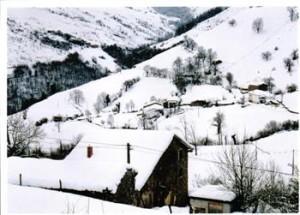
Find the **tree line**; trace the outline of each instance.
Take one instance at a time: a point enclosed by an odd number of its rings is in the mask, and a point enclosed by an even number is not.
[[[7,79],[8,89],[7,88],[8,104],[8,114],[12,114],[25,109],[31,105],[46,98],[54,93],[69,89],[96,79],[106,76],[110,71],[97,64],[91,64],[82,60],[79,54],[76,51],[75,53],[71,53],[62,61],[54,61],[47,63],[36,62],[31,68],[27,65],[20,65],[15,68],[13,72],[13,77]]]

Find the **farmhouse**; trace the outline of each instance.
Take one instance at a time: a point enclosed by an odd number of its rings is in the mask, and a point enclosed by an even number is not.
[[[205,185],[194,191],[190,194],[190,211],[193,213],[228,213],[232,212],[234,205],[235,194],[232,192],[228,190],[222,185]]]
[[[251,91],[256,90],[267,91],[268,89],[268,85],[261,80],[257,79],[256,79],[252,81],[244,84],[239,87],[241,91],[245,93]]]
[[[225,104],[229,103],[230,104],[234,102],[233,94],[232,96],[227,90],[220,86],[205,85],[201,85],[199,86],[195,86],[191,87],[187,90],[186,94],[182,96],[182,101],[183,105],[198,106],[208,107],[213,105],[214,104]]]
[[[9,174],[9,182],[13,184],[19,184],[59,190],[81,194],[116,202],[130,204],[148,208],[165,205],[186,206],[188,202],[188,151],[192,149],[187,143],[173,133],[162,131],[136,130],[101,129],[97,126],[84,122],[67,122],[62,125],[60,136],[64,139],[70,139],[70,135],[69,131],[73,130],[73,135],[77,128],[84,132],[82,140],[64,160],[59,160],[11,157],[9,160],[9,168],[12,174]],[[22,182],[19,181],[18,174],[22,174]]]
[[[249,92],[249,96],[248,98],[249,102],[260,104],[258,103],[265,103],[270,100],[271,100],[271,96],[272,97],[270,93],[265,91],[259,90],[254,90]]]

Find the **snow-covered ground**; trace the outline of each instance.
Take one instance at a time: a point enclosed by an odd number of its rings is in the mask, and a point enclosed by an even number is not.
[[[23,187],[15,185],[8,185],[8,213],[39,213],[56,214],[65,213],[74,214],[72,213],[81,214],[126,214],[130,213],[137,214],[151,214],[155,213],[160,214],[165,213],[169,213],[169,209],[165,207],[150,209],[146,209],[123,204],[121,204],[95,199],[73,194],[30,187]],[[172,207],[172,210],[176,213],[188,213],[188,207],[182,208],[176,207]]]
[[[68,51],[51,47],[43,44],[34,37],[34,31],[44,33],[52,39],[60,41],[65,39],[50,34],[46,31],[52,30],[56,31],[59,30],[96,45],[109,44],[107,45],[117,44],[123,47],[135,47],[145,44],[155,42],[156,39],[174,31],[175,27],[175,23],[179,21],[179,18],[165,16],[157,12],[152,8],[133,8],[125,7],[123,8],[24,8],[15,8],[8,11],[9,24],[8,31],[8,67],[15,66],[19,64],[27,64],[31,65],[37,61],[46,62],[52,60],[62,60],[68,53],[78,51],[85,59],[91,54],[91,49],[88,50],[88,56],[85,48],[79,49],[72,49]],[[109,64],[111,58],[104,54],[101,48],[93,48],[94,52],[99,52],[93,56],[104,56],[107,60]],[[104,66],[113,69],[104,61]]]
[[[267,123],[273,120],[280,122],[290,119],[291,120],[297,120],[298,116],[289,112],[285,109],[281,107],[276,107],[259,104],[251,104],[243,109],[240,105],[236,104],[234,105],[217,107],[215,106],[210,108],[194,107],[189,107],[185,108],[185,112],[183,114],[175,115],[166,119],[162,118],[158,120],[158,128],[161,129],[172,130],[182,137],[184,137],[184,121],[188,121],[188,127],[193,126],[197,137],[202,138],[208,137],[213,140],[217,141],[217,130],[215,126],[213,126],[213,119],[216,115],[218,111],[224,114],[224,120],[223,135],[227,137],[229,141],[232,135],[236,134],[240,138],[254,136],[256,135],[258,131],[263,129]]]
[[[266,138],[261,139],[257,141],[252,144],[246,145],[249,151],[255,151],[257,148],[257,159],[260,164],[260,169],[268,170],[272,170],[270,165],[273,161],[277,169],[275,171],[285,173],[281,175],[285,178],[289,178],[292,173],[292,169],[293,151],[294,149],[294,161],[296,165],[298,163],[299,153],[299,149],[298,145],[299,139],[299,131],[292,131],[290,132],[282,132],[271,136]],[[212,175],[217,177],[221,175],[220,174],[217,162],[220,162],[220,158],[224,155],[224,150],[230,150],[230,146],[236,148],[242,146],[236,146],[228,145],[226,146],[206,146],[198,147],[198,155],[190,155],[189,164],[189,186],[190,192],[197,188],[202,181]],[[262,171],[267,174],[267,171]]]
[[[136,177],[136,189],[139,190],[143,187],[160,158],[171,142],[174,135],[172,132],[164,131],[112,129],[103,129],[96,125],[86,122],[65,122],[60,127],[60,132],[54,125],[54,123],[48,124],[45,130],[46,136],[41,142],[42,147],[48,144],[48,147],[55,146],[59,142],[70,142],[78,135],[82,135],[82,139],[79,143],[64,160],[41,159],[12,157],[8,159],[9,173],[9,183],[18,184],[18,175],[22,174],[24,185],[52,188],[59,188],[58,180],[61,180],[64,188],[80,190],[101,191],[107,187],[114,193],[127,168],[132,168],[138,173]],[[131,143],[131,159],[130,164],[127,164],[127,143]],[[93,156],[87,158],[87,146],[93,146]],[[148,162],[140,162],[145,159]],[[43,141],[47,142],[44,145]]]
[[[107,122],[110,115],[114,116],[114,127],[120,128],[127,124],[134,128],[139,128],[139,110],[153,98],[164,99],[172,97],[177,90],[171,80],[145,76],[143,68],[147,65],[171,70],[173,61],[179,56],[184,59],[196,53],[186,51],[181,45],[170,49],[138,65],[133,69],[125,70],[66,91],[55,94],[29,107],[26,118],[34,122],[47,117],[49,122],[41,126],[47,136],[40,142],[43,150],[57,149],[60,139],[63,144],[68,144],[79,134],[83,134],[82,145],[74,150],[64,161],[46,159],[22,158],[15,157],[9,158],[9,183],[18,184],[19,173],[23,173],[23,184],[27,185],[59,188],[59,178],[67,188],[102,190],[105,183],[114,191],[126,167],[125,148],[117,154],[119,145],[134,141],[148,148],[147,141],[160,143],[168,139],[168,135],[157,136],[147,133],[145,141],[138,138],[134,140],[135,134],[141,135],[146,132],[141,130],[116,130],[108,131],[109,135],[101,134],[105,127],[109,127]],[[293,73],[288,75],[282,61],[297,47],[297,22],[290,22],[286,8],[281,7],[275,8],[253,7],[251,8],[230,8],[206,21],[199,24],[194,28],[182,35],[154,45],[158,47],[168,47],[180,41],[186,35],[192,38],[201,46],[215,50],[222,61],[219,69],[225,74],[230,71],[239,86],[255,82],[267,77],[272,77],[277,88],[284,89],[298,78],[298,64],[296,60]],[[196,100],[203,100],[227,104],[229,106],[195,107],[184,105],[179,112],[159,117],[156,122],[158,133],[172,132],[185,139],[184,126],[187,121],[187,130],[191,129],[196,138],[208,138],[214,141],[218,141],[217,128],[213,124],[213,119],[218,112],[223,113],[225,123],[221,133],[230,143],[232,135],[236,135],[238,139],[254,136],[271,121],[282,122],[288,120],[298,120],[298,115],[290,112],[281,106],[250,103],[246,101],[246,105],[239,104],[244,95],[246,99],[250,94],[242,94],[236,87],[231,93],[222,86],[200,85],[202,86],[188,86],[185,95],[181,96],[182,104],[188,104]],[[84,17],[89,22],[79,21],[80,26],[73,24],[67,27],[65,31],[99,45],[99,35],[104,38],[106,44],[116,43],[122,46],[132,46],[151,42],[150,35],[160,35],[161,27],[168,26],[167,32],[172,30],[168,22],[176,20],[162,18],[150,9],[137,9],[125,8],[116,12],[114,19],[111,11],[103,11],[98,14],[96,10],[62,9],[49,10],[43,9],[27,9],[40,15],[51,13],[55,20],[48,28],[56,30],[57,22],[62,21],[61,26],[68,25],[71,21],[63,16],[72,14],[77,19]],[[298,148],[299,136],[298,131],[285,131],[264,138],[245,146],[250,150],[257,151],[257,158],[265,170],[270,168],[270,162],[274,161],[279,171],[287,178],[291,172],[291,164],[294,150],[296,164],[298,159]],[[47,201],[54,199],[47,207],[32,206],[32,211],[65,212],[66,206],[74,206],[77,197],[55,192],[9,185],[9,208],[11,212],[32,212],[29,207],[29,199],[23,202],[19,200],[14,208],[12,200],[18,196],[30,195]],[[200,182],[212,175],[218,176],[218,160],[223,151],[233,146],[199,146],[197,157],[191,152],[189,156],[189,191],[194,193]],[[140,152],[135,154],[133,149],[133,167],[141,172],[137,177],[137,186],[141,187],[148,172],[164,149],[164,143],[152,149],[152,154]],[[24,43],[25,50],[33,44],[22,37],[19,42],[11,47],[9,58],[27,62],[28,58],[22,58],[22,56],[34,57],[41,56],[41,58],[66,55],[63,53],[51,53],[58,51],[42,48],[41,52],[45,51],[45,57],[38,52],[33,54],[20,49],[20,55],[16,55],[19,45]],[[91,200],[91,205],[98,213],[131,211],[141,213],[148,211],[129,206],[117,206],[113,203],[95,200]],[[45,23],[43,18],[32,18],[30,14],[21,14],[16,10],[10,12],[10,16],[24,27],[40,29]],[[79,50],[86,60],[96,56],[105,56],[98,59],[109,68],[116,68],[114,60],[99,48]],[[118,17],[131,24],[137,16],[142,20],[151,20],[150,32],[139,29],[135,36],[118,21]],[[94,105],[98,95],[104,92],[112,97],[118,94],[118,98],[98,115],[95,114]],[[79,119],[60,123],[60,133],[55,122],[50,122],[54,115],[71,116],[85,112],[88,109],[92,114],[90,123],[86,121],[84,116]],[[96,161],[92,158],[83,162],[81,157],[86,156],[86,146],[93,143],[114,143],[115,147],[96,147],[94,152],[100,154],[101,160]],[[299,112],[299,91],[291,93],[284,93],[283,104],[291,110]],[[98,26],[93,33],[87,31],[100,16],[106,28],[112,28],[107,35],[98,34]],[[69,93],[77,88],[83,92],[84,100],[80,107],[73,105],[69,98]],[[252,21],[258,17],[263,17],[264,30],[258,35],[252,31]],[[141,79],[125,92],[123,82],[137,77]],[[87,198],[81,196],[79,212],[87,211]],[[269,51],[273,54],[270,61],[263,61],[260,54],[265,51]],[[124,41],[111,33],[122,31],[131,39]],[[117,102],[120,102],[120,113],[112,113],[112,109]],[[130,101],[134,102],[133,112],[128,112],[126,105]],[[237,25],[232,27],[227,22],[236,19]],[[187,208],[176,208],[177,212],[188,212]],[[157,208],[158,211],[168,212],[168,207]],[[32,45],[33,52],[41,47]],[[128,16],[130,10],[134,11],[132,17]],[[27,26],[25,22],[32,22],[32,26]],[[12,37],[11,45],[18,37]],[[123,163],[115,162],[116,158],[120,159]],[[66,169],[73,170],[66,174]],[[80,27],[82,31],[74,31]],[[275,98],[280,101],[280,95]],[[90,169],[95,170],[91,175]]]
[[[198,45],[207,49],[210,48],[217,52],[218,58],[223,61],[219,69],[225,74],[230,71],[239,85],[242,85],[248,82],[260,78],[272,77],[277,88],[284,89],[287,85],[292,83],[298,79],[298,62],[297,62],[291,75],[287,73],[283,63],[283,59],[289,57],[292,51],[298,47],[297,42],[297,22],[290,22],[288,12],[285,7],[256,7],[248,8],[244,7],[242,8],[230,8],[219,14],[199,24],[194,28],[182,35],[156,45],[168,46],[167,47],[183,39],[185,35],[189,36],[196,41]],[[195,54],[184,50],[182,46],[177,46],[139,64],[138,67],[142,68],[146,65],[153,66],[159,68],[171,68],[174,61],[178,56],[185,59]],[[263,30],[259,35],[252,30],[252,22],[260,16],[263,20]],[[266,51],[270,51],[272,56],[270,61],[264,61],[260,55]],[[228,24],[231,19],[235,19],[237,24],[233,27]],[[278,48],[277,52],[274,47]]]
[[[134,78],[139,77],[143,74],[143,70],[133,69],[131,70],[123,70],[122,72],[116,73],[104,78],[94,81],[88,83],[72,89],[55,94],[42,101],[35,104],[31,106],[28,110],[28,119],[34,121],[40,120],[41,118],[48,117],[50,120],[54,115],[71,116],[75,114],[79,114],[81,112],[73,104],[70,100],[69,97],[70,92],[76,89],[83,91],[84,101],[80,108],[84,114],[85,109],[89,109],[93,114],[94,110],[94,103],[96,102],[97,96],[103,92],[111,95],[119,93],[122,89],[124,81]]]
[[[287,93],[283,95],[283,99],[282,101],[285,106],[290,109],[290,110],[299,112],[299,91],[298,91],[291,93]],[[280,96],[278,96],[278,100],[280,101],[281,100]]]
[[[214,103],[218,101],[219,103],[222,102],[230,103],[236,101],[233,94],[230,93],[226,90],[220,86],[208,85],[201,85],[199,86],[192,86],[187,88],[187,92],[182,97],[182,104],[190,104],[191,102],[199,100],[206,101]]]

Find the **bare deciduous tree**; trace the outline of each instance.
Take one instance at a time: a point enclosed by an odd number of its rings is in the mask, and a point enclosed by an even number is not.
[[[69,94],[69,99],[72,103],[76,105],[81,106],[81,105],[84,101],[85,100],[84,97],[83,92],[80,90],[77,89],[72,91]]]
[[[285,68],[286,68],[288,73],[291,74],[293,70],[294,63],[293,62],[290,58],[285,58],[283,61]]]
[[[107,94],[103,92],[100,94],[98,94],[96,101],[94,104],[94,108],[97,114],[99,114],[101,111],[105,106],[105,101]]]
[[[17,156],[26,155],[27,151],[29,148],[30,144],[38,144],[40,140],[44,137],[44,133],[40,126],[35,126],[34,123],[28,121],[24,121],[22,115],[20,114],[16,114],[8,117],[7,126],[7,138],[8,143],[7,148],[7,155],[10,156]]]
[[[212,125],[216,127],[217,129],[218,139],[218,143],[221,144],[222,144],[222,130],[225,125],[225,117],[223,113],[219,111],[219,112],[216,113],[216,115],[213,119],[213,121]]]
[[[270,51],[266,51],[262,53],[262,59],[266,61],[267,61],[271,60],[272,54]]]
[[[114,118],[112,114],[110,114],[107,119],[107,124],[111,127],[109,128],[114,128]]]
[[[255,32],[258,34],[262,32],[263,30],[263,19],[261,18],[256,18],[253,22],[252,24],[252,28],[254,31]]]
[[[236,26],[237,23],[235,19],[231,19],[228,23],[229,25],[233,27]]]
[[[291,22],[297,21],[299,17],[299,14],[296,7],[287,7],[287,9],[289,13],[289,17]]]
[[[233,81],[233,74],[229,72],[226,74],[226,79],[228,82],[231,88]]]
[[[235,146],[233,145],[229,148],[225,148],[223,154],[219,156],[219,171],[220,169],[222,183],[236,194],[236,199],[238,208],[237,209],[242,211],[246,211],[250,208],[254,208],[254,213],[257,207],[257,190],[259,189],[263,173],[263,172],[257,170],[259,166],[254,151],[249,150],[248,146],[244,145]]]

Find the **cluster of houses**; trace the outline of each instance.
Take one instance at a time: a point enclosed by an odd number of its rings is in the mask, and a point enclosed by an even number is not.
[[[262,81],[261,81],[256,80],[240,86],[239,88],[242,94],[244,94],[248,93],[248,101],[252,103],[261,104],[271,103],[277,105],[278,103],[274,98],[274,96],[269,92],[268,85]]]
[[[9,169],[9,183],[50,189],[79,194],[120,203],[124,203],[146,208],[160,207],[165,205],[183,207],[190,206],[190,213],[226,213],[231,212],[235,194],[220,185],[206,185],[189,193],[188,182],[188,153],[192,151],[192,147],[186,142],[174,133],[166,131],[103,129],[95,125],[85,122],[65,122],[70,129],[78,127],[85,131],[83,138],[64,160],[10,157],[8,161]],[[60,135],[66,139],[70,133],[66,127]]]

